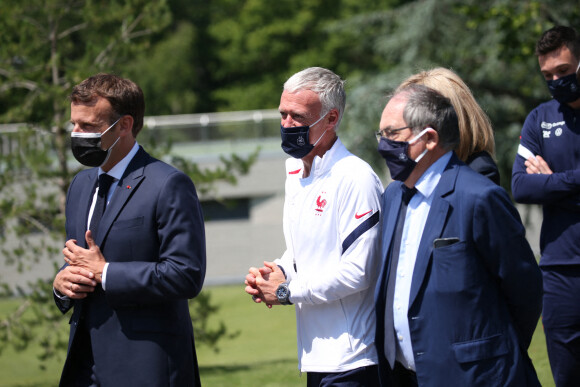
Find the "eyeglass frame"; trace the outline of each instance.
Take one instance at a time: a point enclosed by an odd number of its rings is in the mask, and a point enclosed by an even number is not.
[[[393,129],[382,129],[375,133],[377,140],[381,140],[379,139],[382,138],[392,139],[393,135],[398,132],[407,129],[412,129],[412,127],[410,126],[406,126],[404,127]],[[387,135],[383,135],[383,132],[387,132]]]

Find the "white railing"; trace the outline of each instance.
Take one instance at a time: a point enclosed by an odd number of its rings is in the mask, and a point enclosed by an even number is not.
[[[153,132],[169,130],[173,130],[178,141],[201,143],[208,141],[238,139],[251,139],[269,137],[275,137],[279,135],[278,129],[279,113],[276,109],[258,110],[191,114],[152,116],[145,116],[144,121],[144,126]],[[0,154],[5,154],[15,150],[18,142],[17,137],[21,128],[28,125],[25,123],[13,123],[9,124],[0,124]],[[43,130],[38,130],[39,135],[45,135],[49,133]]]

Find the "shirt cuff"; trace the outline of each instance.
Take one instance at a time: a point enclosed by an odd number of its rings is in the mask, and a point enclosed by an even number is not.
[[[55,296],[56,297],[60,300],[61,304],[61,306],[65,308],[69,308],[72,300],[69,297],[62,294],[54,288],[53,287],[53,292]]]
[[[101,285],[104,291],[105,289],[106,291],[106,277],[109,264],[110,263],[106,263],[103,269]]]
[[[62,294],[57,290],[54,288],[53,287],[53,292],[55,296],[61,300],[66,301],[71,299],[67,296]]]
[[[277,265],[280,269],[284,275],[285,279],[287,279],[286,271],[285,270],[281,265]]]

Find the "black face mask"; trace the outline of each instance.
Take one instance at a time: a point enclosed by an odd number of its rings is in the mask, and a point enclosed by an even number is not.
[[[561,103],[570,103],[580,99],[580,86],[578,82],[578,78],[577,73],[580,68],[580,63],[576,71],[576,72],[562,77],[556,80],[552,80],[546,81],[549,89],[554,99]]]
[[[107,161],[111,151],[118,141],[120,137],[106,150],[101,149],[101,140],[102,136],[115,126],[120,119],[120,118],[102,133],[71,132],[71,148],[73,155],[77,161],[83,165],[91,167],[98,167],[102,165]]]
[[[313,145],[309,143],[309,132],[310,128],[322,120],[326,116],[324,115],[314,123],[310,125],[295,127],[285,127],[281,124],[281,135],[282,141],[281,146],[284,152],[295,158],[300,159],[308,155],[324,135],[326,130]]]

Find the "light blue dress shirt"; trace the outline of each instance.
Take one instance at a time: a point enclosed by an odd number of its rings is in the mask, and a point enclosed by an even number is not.
[[[408,369],[415,370],[415,365],[408,321],[409,299],[414,269],[421,238],[434,196],[433,194],[444,170],[450,160],[452,152],[448,152],[431,165],[420,178],[415,185],[417,192],[409,202],[402,235],[397,268],[392,311],[386,309],[386,313],[393,312],[394,320],[394,327],[397,339],[396,360]]]

